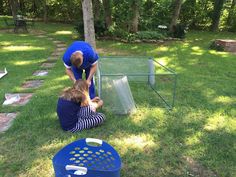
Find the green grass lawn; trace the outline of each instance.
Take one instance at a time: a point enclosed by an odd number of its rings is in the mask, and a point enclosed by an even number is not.
[[[162,45],[158,44],[128,44],[112,41],[97,41],[97,47],[101,56],[114,55],[142,55],[153,56],[158,60],[178,73],[177,94],[175,108],[170,112],[161,106],[143,103],[142,96],[138,93],[143,93],[143,97],[148,98],[153,94],[141,88],[134,90],[134,94],[140,96],[136,101],[138,108],[137,113],[131,116],[117,117],[107,110],[103,111],[107,118],[103,125],[93,129],[71,134],[61,130],[55,111],[58,96],[62,89],[72,84],[65,75],[63,63],[59,59],[55,66],[44,79],[45,81],[41,88],[29,90],[35,94],[30,102],[24,107],[7,107],[0,106],[0,112],[8,112],[15,111],[20,113],[9,130],[4,133],[0,134],[0,176],[38,176],[42,177],[53,176],[52,158],[58,150],[77,139],[89,137],[98,138],[106,141],[118,151],[122,159],[123,165],[121,172],[122,177],[186,176],[193,176],[197,174],[186,159],[190,158],[201,164],[204,171],[209,170],[218,176],[236,176],[236,146],[235,142],[236,136],[236,56],[225,52],[218,52],[208,49],[211,39],[226,38],[236,39],[236,34],[226,33],[189,32],[185,41],[171,42]],[[18,35],[10,33],[0,32],[0,69],[7,67],[9,74],[0,80],[0,99],[2,104],[5,92],[29,92],[20,88],[21,84],[28,79],[33,79],[32,72],[40,68],[41,62],[45,61],[55,48],[54,44],[46,39],[38,38],[31,34]],[[36,23],[35,30],[44,30],[51,36],[68,44],[73,41],[72,36],[73,27],[68,25]]]

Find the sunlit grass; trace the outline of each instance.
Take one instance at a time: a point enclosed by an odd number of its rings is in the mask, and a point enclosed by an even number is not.
[[[55,34],[64,34],[68,35],[72,34],[72,31],[56,31]]]
[[[28,46],[5,46],[7,47],[3,47],[1,48],[7,52],[8,51],[25,51],[40,50],[45,50],[45,48],[44,47],[40,47]]]
[[[157,142],[154,142],[154,137],[153,139],[152,135],[145,133],[146,134],[134,135],[129,135],[129,137],[118,138],[114,138],[111,142],[117,146],[121,146],[126,147],[119,153],[123,154],[127,153],[127,150],[131,149],[135,149],[137,151],[142,151],[144,147],[145,148],[152,148],[156,146],[158,146]]]
[[[235,97],[236,83],[235,79],[236,73],[235,69],[236,63],[235,56],[224,52],[208,51],[209,41],[215,38],[236,38],[236,36],[229,33],[221,33],[217,34],[205,32],[188,33],[186,41],[170,42],[162,45],[150,44],[129,44],[113,41],[97,41],[97,47],[101,56],[110,55],[129,55],[140,56],[145,55],[152,56],[166,66],[175,70],[178,74],[176,105],[172,111],[168,111],[161,105],[152,104],[155,99],[152,94],[140,87],[135,88],[135,97],[138,108],[137,113],[133,115],[120,117],[113,114],[108,110],[101,110],[108,117],[103,125],[92,129],[80,132],[74,134],[63,132],[60,127],[55,110],[59,94],[66,87],[71,86],[71,82],[65,74],[65,69],[60,59],[55,66],[44,79],[42,88],[30,90],[34,93],[32,100],[24,107],[0,107],[0,112],[21,112],[12,126],[6,133],[0,135],[0,176],[54,176],[52,164],[52,158],[62,147],[80,138],[92,137],[101,139],[112,145],[121,156],[123,164],[121,171],[121,177],[186,176],[187,172],[192,170],[186,164],[182,157],[189,156],[208,169],[213,171],[219,176],[235,176],[235,142],[236,122]],[[2,103],[5,92],[24,91],[19,89],[22,83],[28,79],[37,78],[32,76],[33,71],[40,69],[41,62],[46,60],[56,46],[51,42],[31,35],[0,34],[1,41],[0,63],[9,70],[9,75],[0,80],[0,97]],[[43,29],[51,36],[70,44],[72,40],[69,33],[73,27],[68,25],[37,23],[36,29]],[[17,50],[22,46],[32,46],[32,48],[44,48],[39,50],[29,50],[23,47],[22,50]],[[16,46],[16,50],[7,50],[11,46]]]
[[[227,96],[220,96],[216,98],[212,101],[216,103],[227,104],[232,104],[236,102],[236,98],[234,98]]]
[[[35,64],[39,62],[37,61],[14,61],[16,62],[12,62],[12,64],[17,66],[28,65]]]

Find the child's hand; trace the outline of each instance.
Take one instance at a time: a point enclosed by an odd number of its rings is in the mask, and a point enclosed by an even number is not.
[[[96,97],[92,99],[92,102],[99,102],[101,99],[98,97]]]

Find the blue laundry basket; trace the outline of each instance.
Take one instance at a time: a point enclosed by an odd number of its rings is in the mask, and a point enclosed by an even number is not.
[[[81,139],[70,144],[61,149],[53,158],[53,165],[56,177],[113,177],[120,177],[121,160],[119,155],[113,147],[107,143],[101,140],[97,139],[89,138]]]

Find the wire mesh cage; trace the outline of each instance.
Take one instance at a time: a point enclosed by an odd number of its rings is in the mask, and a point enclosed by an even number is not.
[[[70,144],[61,149],[53,158],[53,165],[56,177],[76,177],[80,176],[87,177],[120,177],[121,160],[119,155],[113,147],[107,143],[98,139],[88,138],[85,139],[81,139]]]
[[[132,113],[136,111],[126,111],[130,108],[124,109],[122,105],[125,105],[132,108],[132,104],[140,106],[165,106],[169,109],[172,109],[174,106],[177,75],[175,72],[158,62],[151,57],[127,57],[118,56],[114,57],[101,57],[98,64],[97,80],[96,82],[98,90],[98,94],[104,101],[104,109],[108,109],[117,114],[123,114]],[[123,78],[127,78],[128,87],[124,86],[120,86],[119,91],[113,83]],[[128,102],[129,97],[133,98],[134,102]],[[132,95],[130,96],[122,97],[122,93],[124,95]]]

